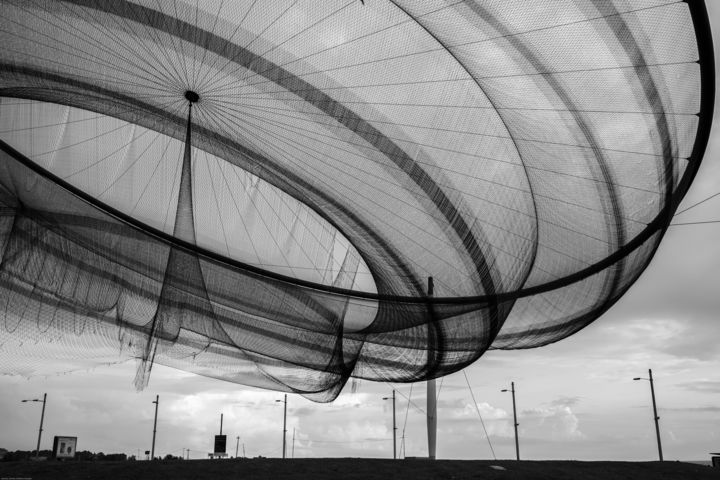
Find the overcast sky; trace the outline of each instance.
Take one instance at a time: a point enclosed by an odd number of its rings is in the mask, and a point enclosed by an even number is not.
[[[462,372],[438,381],[438,458],[472,459],[514,458],[511,396],[499,391],[516,383],[521,459],[633,460],[657,460],[649,383],[631,380],[653,368],[665,459],[708,460],[708,453],[720,449],[720,223],[671,227],[647,271],[616,306],[585,330],[557,344],[535,350],[490,352],[465,371],[472,393]],[[192,375],[155,365],[148,389],[138,393],[133,386],[135,363],[82,372],[26,379],[14,376],[0,376],[0,448],[33,450],[36,445],[41,404],[20,402],[48,393],[42,448],[51,448],[53,435],[78,436],[78,449],[135,454],[151,448],[155,394],[160,395],[156,455],[179,454],[189,447],[191,458],[206,458],[223,412],[229,452],[234,455],[237,435],[247,456],[281,456],[282,439],[282,395]],[[288,457],[292,452],[294,430],[294,457],[356,456],[361,457],[392,457],[392,402],[381,400],[397,387],[398,450],[404,431],[405,456],[426,456],[425,385],[395,385],[360,382],[354,394],[349,387],[333,404],[316,404],[296,395],[288,395]],[[720,131],[715,125],[704,162],[682,208],[720,191]],[[720,220],[720,196],[677,217],[676,222]],[[707,1],[716,37],[720,37],[720,2]]]

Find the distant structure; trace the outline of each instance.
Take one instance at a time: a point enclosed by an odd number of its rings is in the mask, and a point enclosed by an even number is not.
[[[28,375],[54,368],[65,370],[137,358],[137,388],[145,387],[155,362],[236,383],[301,394],[320,402],[334,399],[350,377],[379,381],[412,382],[440,377],[467,367],[489,349],[536,348],[562,339],[587,326],[615,303],[644,271],[701,164],[712,121],[715,79],[712,41],[704,1],[634,3],[622,0],[466,2],[238,2],[47,0],[0,0],[0,339],[0,372]]]

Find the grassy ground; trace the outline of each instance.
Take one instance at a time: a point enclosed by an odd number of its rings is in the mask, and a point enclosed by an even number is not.
[[[165,480],[216,479],[291,479],[334,480],[355,479],[410,480],[443,479],[523,480],[528,479],[566,480],[611,480],[615,479],[640,480],[687,480],[720,479],[720,469],[680,462],[585,462],[563,461],[462,461],[440,460],[432,462],[427,460],[341,459],[264,459],[207,460],[138,462],[0,462],[0,480],[11,479],[68,479],[133,480],[138,479]]]

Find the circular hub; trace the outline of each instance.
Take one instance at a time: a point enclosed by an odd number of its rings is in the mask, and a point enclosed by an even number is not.
[[[187,90],[184,95],[187,100],[191,103],[195,103],[199,100],[199,96],[196,92],[189,90]]]

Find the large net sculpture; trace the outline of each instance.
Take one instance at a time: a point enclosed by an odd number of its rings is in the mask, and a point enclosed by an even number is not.
[[[57,370],[137,358],[137,387],[145,386],[154,362],[247,385],[300,393],[317,400],[334,399],[349,378],[409,382],[443,376],[468,366],[489,349],[531,348],[558,341],[589,325],[623,295],[649,263],[673,214],[699,168],[708,137],[714,94],[713,52],[705,6],[701,0],[324,1],[1,0],[0,15],[0,372],[28,375],[49,364]]]

